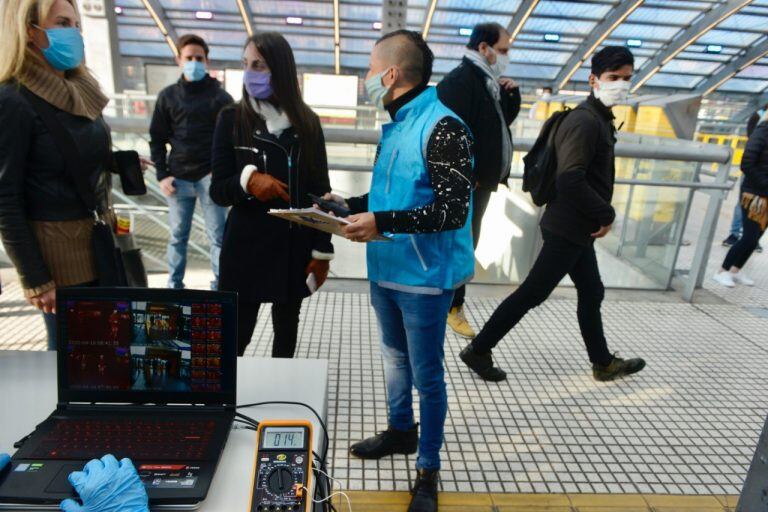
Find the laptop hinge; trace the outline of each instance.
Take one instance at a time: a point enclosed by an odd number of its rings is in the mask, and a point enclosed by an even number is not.
[[[163,412],[193,413],[206,412],[214,412],[227,411],[234,412],[235,408],[233,405],[216,405],[194,404],[128,404],[106,403],[59,403],[57,406],[57,411],[91,411],[96,409],[104,411],[128,412],[146,412],[157,411],[159,407]]]

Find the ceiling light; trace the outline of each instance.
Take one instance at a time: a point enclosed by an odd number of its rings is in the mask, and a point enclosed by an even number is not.
[[[723,47],[722,45],[714,44],[709,44],[711,45],[707,45],[706,50],[707,53],[713,53],[718,54],[722,52],[723,51]]]
[[[382,22],[376,21],[378,22],[373,22],[372,27],[375,30],[381,30],[382,28]]]
[[[464,36],[471,36],[472,32],[472,30],[473,29],[464,27],[459,29],[459,35]]]
[[[213,19],[214,16],[212,12],[208,11],[196,11],[195,14],[195,18],[201,20],[209,20]]]
[[[637,48],[641,47],[643,43],[644,42],[640,39],[629,39],[625,42],[628,47]]]
[[[116,6],[114,9],[115,14],[120,15],[123,13],[123,8],[119,6]]]
[[[303,18],[299,17],[286,17],[286,23],[290,25],[302,25],[303,23]]]
[[[560,36],[559,34],[551,33],[547,33],[543,36],[544,41],[551,42],[559,42],[560,40]]]

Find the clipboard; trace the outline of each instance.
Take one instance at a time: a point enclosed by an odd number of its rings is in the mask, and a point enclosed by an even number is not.
[[[305,208],[303,209],[273,209],[269,210],[269,214],[292,222],[325,232],[344,237],[342,229],[345,226],[351,224],[347,219],[334,216],[315,208]],[[372,241],[391,241],[391,237],[384,235],[379,235]]]

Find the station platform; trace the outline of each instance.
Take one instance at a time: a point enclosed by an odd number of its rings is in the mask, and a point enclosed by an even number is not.
[[[578,330],[574,290],[560,287],[551,300],[532,312],[494,351],[497,362],[510,376],[501,384],[484,383],[467,370],[457,356],[467,341],[449,332],[446,343],[449,408],[443,457],[441,511],[489,511],[652,512],[733,511],[768,409],[768,343],[768,254],[755,254],[747,269],[757,283],[753,288],[724,289],[709,279],[727,250],[718,245],[727,230],[727,203],[710,259],[711,271],[693,303],[685,303],[677,292],[609,291],[602,311],[610,348],[627,357],[642,356],[649,366],[638,375],[613,383],[594,382]],[[297,357],[329,360],[329,391],[330,467],[338,488],[349,492],[355,511],[403,511],[416,462],[405,455],[379,461],[362,461],[348,457],[349,444],[386,428],[386,399],[376,323],[364,280],[330,280],[321,292],[307,300],[302,311]],[[4,287],[0,302],[0,349],[42,350],[45,344],[41,316],[26,305],[12,269],[2,270]],[[472,285],[468,288],[467,316],[477,330],[512,287]],[[267,357],[271,348],[271,319],[263,312],[246,355]],[[187,285],[204,288],[210,280],[207,271],[191,271]],[[151,285],[163,286],[166,275],[152,274]],[[341,501],[338,510],[348,510]]]

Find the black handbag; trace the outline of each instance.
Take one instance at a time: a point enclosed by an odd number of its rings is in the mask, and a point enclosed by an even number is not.
[[[72,136],[56,118],[56,112],[51,105],[31,92],[23,86],[21,92],[40,116],[51,134],[65,160],[65,168],[75,184],[79,196],[94,217],[92,244],[97,275],[100,286],[110,287],[133,286],[142,286],[142,283],[130,283],[125,268],[124,255],[117,242],[113,228],[105,220],[105,212],[97,205],[96,195],[86,176],[77,170],[85,168]],[[140,250],[134,250],[132,261],[138,257],[139,262],[131,261],[131,266],[134,270],[138,263],[143,270]],[[143,271],[143,286],[146,286],[146,271]]]

